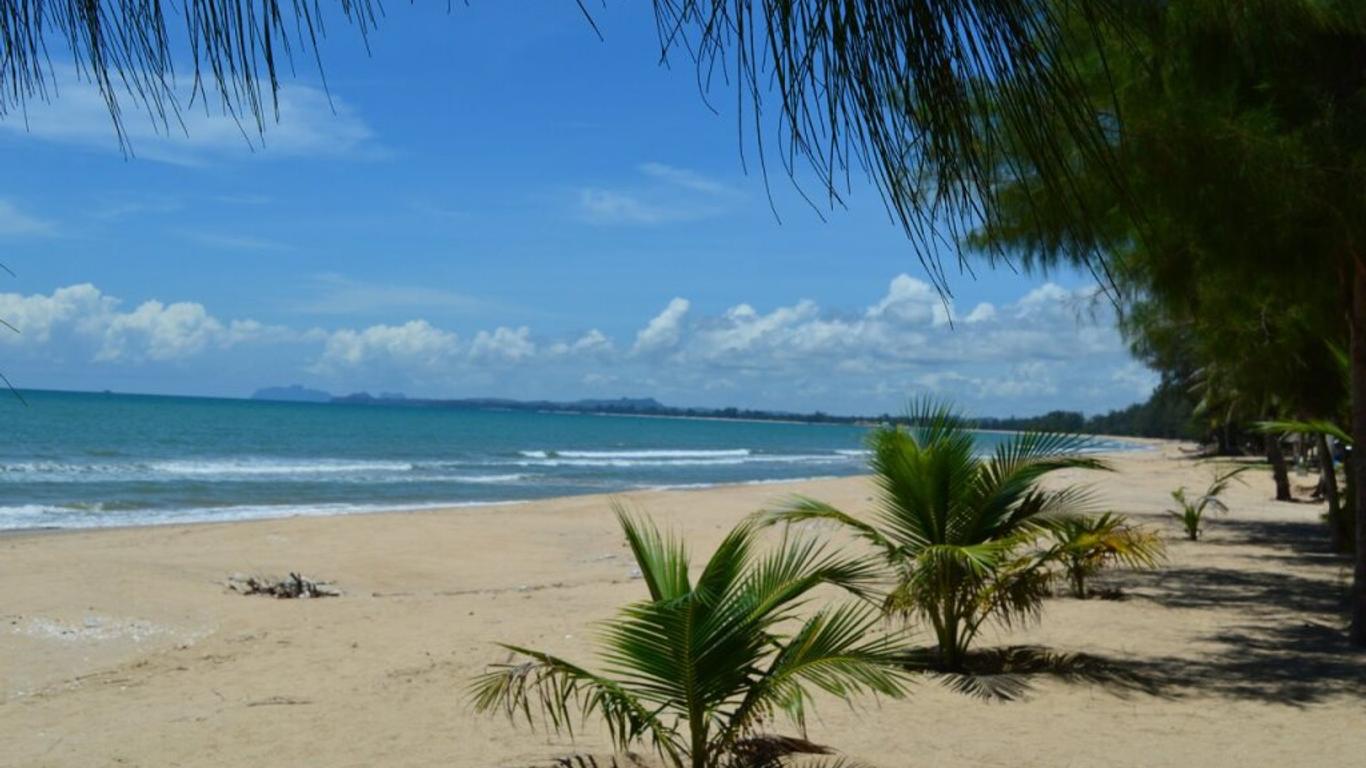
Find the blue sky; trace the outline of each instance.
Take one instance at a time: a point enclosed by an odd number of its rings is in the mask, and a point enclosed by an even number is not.
[[[742,167],[733,93],[718,86],[708,109],[686,60],[662,68],[648,4],[616,4],[594,11],[606,40],[598,41],[572,2],[475,4],[449,13],[398,4],[372,38],[368,57],[353,30],[334,23],[322,48],[332,106],[311,61],[301,57],[281,96],[281,115],[261,137],[212,112],[187,111],[184,131],[163,132],[133,114],[127,118],[135,157],[123,157],[97,96],[88,85],[64,78],[57,99],[0,121],[0,259],[17,273],[0,284],[0,314],[23,332],[0,337],[4,369],[19,386],[241,396],[260,386],[299,383],[335,391],[398,390],[414,395],[546,397],[655,396],[667,402],[864,412],[890,409],[923,391],[953,398],[978,414],[1027,413],[1062,407],[1094,412],[1143,399],[1155,378],[1131,360],[1082,274],[1022,275],[984,269],[954,278],[952,309],[945,309],[873,190],[856,185],[847,207],[816,216],[781,177],[773,180],[776,218],[759,175]]]

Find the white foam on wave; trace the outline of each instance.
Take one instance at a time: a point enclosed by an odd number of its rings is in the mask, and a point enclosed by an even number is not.
[[[278,459],[245,457],[233,459],[150,460],[118,464],[43,461],[0,464],[0,481],[23,483],[153,481],[193,479],[197,480],[308,477],[342,478],[347,475],[412,472],[415,468],[412,463],[399,461],[333,459]]]
[[[329,459],[282,460],[270,459],[230,459],[226,460],[179,460],[151,462],[147,465],[152,471],[175,475],[200,476],[340,474],[364,472],[405,472],[414,469],[410,462],[384,461],[356,461]]]
[[[218,522],[295,517],[312,517],[387,512],[404,512],[488,506],[504,506],[522,504],[526,500],[505,500],[501,501],[475,501],[412,503],[323,503],[299,505],[246,505],[199,508],[152,509],[111,513],[80,513],[68,507],[30,504],[13,506],[0,506],[0,530],[14,530],[88,528]]]
[[[566,457],[564,453],[546,458],[530,458],[508,462],[514,466],[537,467],[612,467],[616,468],[647,467],[723,466],[754,464],[831,463],[844,461],[845,457],[829,454],[789,455],[770,455],[766,454],[703,458],[609,458],[605,457],[585,458]]]
[[[448,480],[457,482],[479,484],[491,484],[514,483],[519,482],[529,477],[526,473],[509,473],[507,474],[467,475],[458,475],[442,476],[430,479],[437,480]]]
[[[540,450],[520,451],[520,455],[527,458],[542,459],[553,458],[590,459],[691,459],[714,458],[733,458],[750,456],[752,452],[748,449],[641,449],[637,450],[571,450],[549,451]]]
[[[744,481],[716,482],[706,482],[667,484],[641,485],[636,486],[636,490],[666,491],[673,490],[696,490],[713,488],[725,486],[756,486],[836,479],[841,476],[835,475],[819,475],[806,477],[760,479]]]

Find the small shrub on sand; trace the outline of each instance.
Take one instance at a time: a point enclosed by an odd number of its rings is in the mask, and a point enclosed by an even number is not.
[[[1226,512],[1228,508],[1219,498],[1239,475],[1250,467],[1243,466],[1222,472],[1216,470],[1211,483],[1202,496],[1192,499],[1188,497],[1184,486],[1170,493],[1178,508],[1174,510],[1168,510],[1168,514],[1180,522],[1189,541],[1197,541],[1203,530],[1206,513],[1213,511],[1219,513]]]
[[[648,590],[648,598],[626,606],[600,629],[600,673],[537,650],[504,646],[526,660],[497,666],[473,681],[470,692],[476,710],[524,717],[532,725],[537,719],[556,731],[572,731],[572,721],[580,716],[603,720],[618,750],[648,742],[666,763],[677,768],[721,768],[782,765],[790,758],[806,754],[830,754],[830,750],[803,739],[764,733],[779,713],[787,715],[802,731],[814,688],[845,699],[867,692],[899,697],[906,683],[896,638],[880,632],[878,611],[860,603],[800,611],[814,589],[833,584],[861,594],[877,574],[866,562],[830,554],[819,543],[784,538],[776,552],[755,555],[756,524],[746,521],[731,531],[693,581],[684,543],[617,509],[618,518]]]
[[[1053,544],[1045,556],[1060,563],[1073,596],[1080,599],[1088,598],[1087,579],[1105,568],[1118,565],[1136,568],[1155,567],[1164,556],[1164,546],[1161,539],[1156,533],[1129,524],[1124,516],[1112,513],[1106,513],[1098,516],[1078,516],[1063,518],[1049,525],[1049,535]]]
[[[1051,588],[1047,562],[1033,546],[1050,521],[1085,510],[1089,495],[1077,485],[1048,491],[1039,486],[1045,476],[1065,469],[1106,469],[1104,462],[1080,453],[1087,440],[1078,436],[1044,433],[1021,433],[1004,440],[990,456],[979,456],[974,432],[949,408],[929,403],[912,408],[910,428],[888,427],[873,432],[871,467],[880,492],[874,512],[862,520],[821,502],[803,497],[765,516],[768,522],[828,521],[841,525],[873,547],[873,562],[891,571],[895,583],[884,603],[886,612],[920,620],[932,626],[937,642],[938,668],[962,672],[970,645],[988,619],[1004,624],[1036,617]]]

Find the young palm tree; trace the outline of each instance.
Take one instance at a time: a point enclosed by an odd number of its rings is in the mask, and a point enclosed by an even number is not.
[[[865,521],[818,501],[804,497],[766,515],[768,522],[833,521],[873,545],[895,574],[896,584],[885,600],[885,610],[928,622],[937,638],[938,666],[951,671],[962,670],[967,651],[984,623],[992,618],[1006,624],[1036,616],[1048,589],[1046,559],[1025,549],[1044,532],[1044,525],[1063,515],[1075,514],[1086,506],[1087,493],[1076,485],[1048,491],[1038,485],[1044,476],[1063,469],[1106,469],[1104,462],[1078,453],[1086,441],[1079,436],[1045,433],[1021,433],[1004,440],[989,457],[979,456],[973,433],[959,417],[945,407],[927,404],[912,409],[910,430],[891,427],[877,430],[871,437],[872,469],[881,492],[875,512]]]
[[[1154,567],[1164,556],[1164,547],[1161,539],[1156,533],[1130,525],[1124,516],[1112,513],[1096,516],[1082,515],[1064,518],[1049,527],[1049,533],[1054,543],[1047,557],[1061,562],[1074,597],[1081,599],[1088,597],[1086,580],[1103,568],[1118,564],[1134,568]]]
[[[729,533],[694,581],[690,579],[688,553],[683,543],[617,508],[618,517],[649,592],[649,598],[629,605],[601,628],[601,673],[542,652],[510,645],[504,647],[528,659],[522,663],[500,665],[473,681],[470,691],[476,710],[535,720],[534,712],[551,728],[571,732],[574,712],[603,720],[619,750],[646,741],[674,768],[723,768],[729,766],[779,766],[791,754],[828,754],[830,750],[802,739],[764,734],[761,729],[782,711],[802,729],[813,688],[844,698],[865,692],[901,697],[906,685],[896,637],[877,631],[880,618],[875,608],[857,603],[799,613],[814,589],[832,584],[861,593],[877,575],[868,563],[833,555],[816,542],[785,539],[775,551],[761,557],[753,552],[758,525],[745,521]]]
[[[1171,495],[1180,509],[1167,511],[1169,515],[1180,521],[1190,541],[1197,541],[1204,527],[1204,515],[1211,510],[1221,513],[1228,509],[1219,497],[1225,492],[1235,478],[1250,467],[1244,466],[1223,472],[1215,471],[1213,479],[1203,495],[1194,499],[1188,498],[1185,487],[1172,491]]]

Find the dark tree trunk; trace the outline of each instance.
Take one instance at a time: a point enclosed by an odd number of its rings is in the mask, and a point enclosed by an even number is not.
[[[1321,473],[1321,486],[1323,495],[1327,502],[1328,510],[1327,516],[1333,550],[1337,552],[1347,551],[1346,530],[1344,523],[1332,452],[1328,437],[1320,433],[1317,437],[1317,444]]]
[[[1276,491],[1275,500],[1280,501],[1291,501],[1292,499],[1285,456],[1278,436],[1268,435],[1265,440],[1267,458],[1272,467]]]
[[[1351,433],[1354,445],[1353,456],[1349,470],[1353,475],[1353,485],[1356,490],[1353,496],[1356,548],[1350,603],[1351,620],[1350,639],[1354,645],[1366,646],[1366,461],[1356,455],[1358,451],[1366,451],[1366,264],[1354,256],[1349,267],[1353,272],[1350,320],[1351,352]]]

